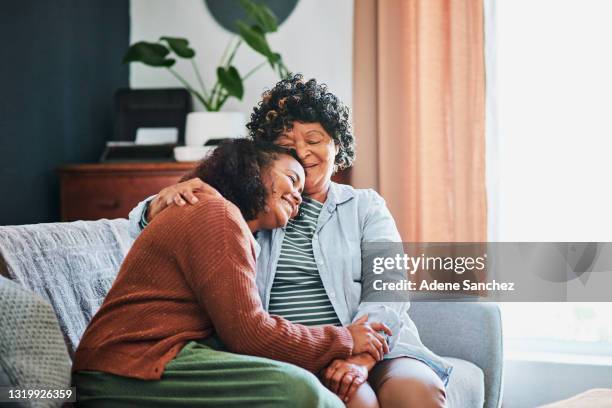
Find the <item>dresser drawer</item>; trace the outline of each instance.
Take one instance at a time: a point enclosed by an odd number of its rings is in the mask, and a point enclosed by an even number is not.
[[[87,220],[93,220],[103,218],[126,218],[132,208],[145,198],[159,192],[162,188],[176,183],[193,166],[182,163],[176,163],[172,167],[169,163],[162,167],[153,167],[152,163],[145,167],[133,165],[88,165],[88,167],[71,166],[60,169],[61,209],[62,221]]]

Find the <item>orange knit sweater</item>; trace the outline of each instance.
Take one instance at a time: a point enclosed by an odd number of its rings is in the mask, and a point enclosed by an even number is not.
[[[330,326],[310,327],[293,324],[282,318],[268,315],[263,309],[255,281],[254,238],[236,206],[219,196],[199,194],[199,204],[182,208],[171,207],[160,214],[136,240],[104,302],[85,332],[75,355],[73,371],[90,370],[143,379],[159,379],[167,363],[173,359],[189,340],[208,338],[215,331],[230,351],[289,362],[316,372],[336,358],[346,358],[352,353],[353,339],[347,328]]]

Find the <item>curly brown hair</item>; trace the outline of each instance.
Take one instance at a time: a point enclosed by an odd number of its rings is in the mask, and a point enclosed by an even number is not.
[[[297,74],[290,78],[282,80],[276,84],[274,88],[263,93],[262,99],[254,109],[251,115],[251,120],[247,125],[250,137],[255,140],[262,140],[273,142],[285,131],[291,129],[294,121],[309,123],[319,122],[339,148],[335,160],[336,169],[341,170],[351,166],[355,157],[355,142],[349,120],[349,109],[342,103],[338,97],[327,91],[326,84],[318,84],[314,78],[304,82],[302,74]]]
[[[295,151],[281,147],[265,141],[254,141],[246,139],[234,139],[222,142],[190,172],[182,177],[182,181],[197,177],[218,190],[221,195],[239,208],[244,218],[248,221],[256,218],[259,213],[264,210],[268,193],[263,180],[267,170],[273,161],[277,160],[279,155],[286,154],[291,156],[301,163]]]

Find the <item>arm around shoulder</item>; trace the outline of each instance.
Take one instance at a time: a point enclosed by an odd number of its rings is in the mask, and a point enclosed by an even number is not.
[[[137,206],[132,209],[128,216],[129,225],[128,223],[128,231],[131,237],[135,239],[139,236],[146,224],[143,225],[143,218],[146,223],[146,211],[150,203],[156,196],[154,195],[149,197],[137,204]]]

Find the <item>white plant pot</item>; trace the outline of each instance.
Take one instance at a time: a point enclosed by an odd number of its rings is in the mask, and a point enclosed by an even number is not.
[[[209,139],[226,138],[235,138],[244,137],[247,132],[245,125],[246,121],[245,115],[240,112],[191,112],[187,116],[185,135],[185,142],[187,146],[203,146]]]

